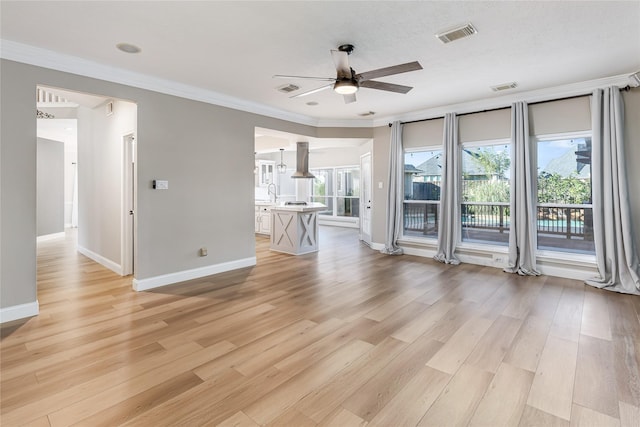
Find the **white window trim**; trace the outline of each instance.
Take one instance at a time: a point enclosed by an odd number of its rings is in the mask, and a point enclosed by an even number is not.
[[[455,248],[465,249],[480,253],[508,253],[508,245],[497,245],[490,242],[484,243],[465,241],[462,240],[462,218],[460,217],[457,222],[458,240]],[[511,145],[511,138],[500,138],[496,139],[483,140],[464,142],[459,144],[459,159],[458,157],[460,175],[458,184],[459,188],[458,200],[457,202],[461,211],[462,208],[462,171],[462,152],[464,148],[475,148],[498,145]],[[510,205],[510,202],[500,202]],[[510,187],[511,189],[511,182],[509,182]],[[471,204],[475,202],[467,202]],[[509,159],[512,160],[510,155]]]
[[[412,243],[418,243],[425,242],[433,244],[435,242],[437,242],[437,237],[419,237],[407,235],[404,234],[404,226],[400,235],[399,242],[402,243],[402,241]],[[403,164],[404,166],[404,154],[411,153],[430,151],[440,151],[444,154],[444,147],[441,143],[440,145],[434,145],[419,147],[413,147],[403,150]],[[440,201],[418,200],[403,200],[403,206],[405,202],[406,203],[425,203],[440,204]],[[403,195],[405,190],[404,185],[404,179],[403,180],[401,189]]]
[[[536,258],[540,261],[554,262],[559,261],[564,264],[577,266],[586,265],[596,265],[596,254],[585,254],[559,250],[541,249],[536,249]],[[558,140],[567,140],[581,138],[591,138],[593,141],[593,134],[592,130],[587,130],[583,131],[575,131],[563,133],[543,134],[530,136],[535,148],[536,168],[538,167],[537,162],[537,146],[538,142]],[[593,204],[570,204],[566,207],[588,207],[593,209]],[[540,206],[544,207],[548,203],[537,203],[537,180],[536,178],[536,206]]]
[[[465,147],[474,148],[493,145],[511,145],[511,138],[499,138],[501,139],[480,140],[476,141],[472,141],[459,143],[459,148]]]
[[[593,132],[590,130],[585,131],[578,131],[563,133],[546,134],[536,135],[529,137],[534,140],[536,144],[539,142],[555,140],[566,140],[570,139],[592,137]]]
[[[313,196],[313,179],[309,180],[308,189],[308,193],[311,198],[316,197],[321,197],[330,198],[334,201],[331,215],[317,215],[321,223],[325,223],[325,225],[330,225],[326,223],[340,223],[355,224],[359,227],[359,217],[350,217],[337,215],[336,207],[338,198],[343,198],[360,199],[360,196],[338,196],[336,188],[337,182],[337,169],[356,169],[360,174],[360,165],[343,165],[341,166],[326,166],[310,168],[310,171],[325,170],[332,169],[332,174],[333,186],[331,195],[323,196]]]

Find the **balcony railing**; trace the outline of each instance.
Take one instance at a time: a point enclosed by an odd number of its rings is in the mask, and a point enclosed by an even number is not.
[[[592,206],[587,204],[574,205],[566,204],[551,204],[545,203],[537,206],[537,221],[538,243],[539,247],[553,249],[561,248],[593,253],[593,231]],[[461,223],[463,235],[472,240],[476,240],[507,243],[510,223],[510,208],[509,203],[493,203],[465,202],[461,205]],[[439,201],[424,201],[404,200],[404,235],[420,235],[432,237],[437,237],[438,231]]]
[[[410,235],[422,235],[437,238],[438,233],[439,201],[423,201],[405,200],[403,213],[404,223],[404,233]]]

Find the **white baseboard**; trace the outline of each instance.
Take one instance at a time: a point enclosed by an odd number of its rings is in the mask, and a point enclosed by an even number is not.
[[[318,224],[322,226],[329,226],[349,228],[359,228],[359,222],[356,220],[345,220],[337,219],[329,218],[331,219],[324,218],[323,219],[321,215],[317,215],[319,219]]]
[[[594,257],[555,253],[557,254],[546,254],[537,256],[537,268],[543,275],[579,280],[586,280],[597,276],[598,272]],[[463,263],[493,267],[500,269],[506,269],[508,257],[507,248],[483,248],[479,245],[472,247],[468,245],[456,249],[456,256]],[[433,258],[437,252],[433,244],[423,244],[416,242],[402,241],[399,246],[403,248],[405,254],[429,258]],[[370,248],[380,250],[384,248],[384,243],[372,243]]]
[[[385,245],[382,243],[371,242],[369,246],[370,246],[371,249],[379,251],[383,249],[384,249]]]
[[[191,280],[237,269],[255,266],[257,261],[255,256],[247,258],[193,269],[176,272],[144,279],[133,279],[132,286],[135,291],[142,291],[164,286],[185,281]]]
[[[8,307],[0,308],[0,323],[4,323],[25,318],[35,316],[39,314],[39,304],[37,300],[36,301],[29,303],[12,306]]]
[[[42,242],[65,237],[65,232],[63,231],[64,232],[53,233],[45,235],[37,236],[37,242]]]
[[[90,250],[86,248],[82,247],[78,245],[77,248],[78,252],[86,256],[96,262],[111,270],[117,274],[122,276],[122,267],[118,264]]]

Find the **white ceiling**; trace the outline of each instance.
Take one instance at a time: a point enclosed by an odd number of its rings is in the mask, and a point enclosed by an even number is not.
[[[397,117],[436,107],[492,98],[505,94],[492,92],[489,86],[516,81],[519,87],[512,92],[521,93],[640,71],[640,1],[571,1],[495,2],[473,1],[418,2],[344,1],[227,2],[211,1],[188,2],[148,1],[126,2],[104,1],[2,1],[1,5],[1,36],[3,40],[40,48],[214,92],[230,99],[317,121],[344,120],[371,121],[372,117],[362,118],[358,115],[373,110],[376,118]],[[334,77],[335,71],[329,51],[344,43],[355,44],[355,51],[350,57],[351,67],[360,72],[417,60],[425,69],[378,80],[413,86],[413,90],[405,95],[361,88],[356,103],[345,105],[341,96],[329,90],[293,100],[275,88],[291,82],[305,90],[321,86],[321,81],[272,79],[273,74],[285,74]],[[444,45],[433,36],[438,31],[471,21],[479,34]],[[143,51],[138,54],[125,54],[114,47],[122,41],[138,45]],[[308,101],[316,101],[318,106],[307,106]],[[87,62],[75,61],[76,67]]]

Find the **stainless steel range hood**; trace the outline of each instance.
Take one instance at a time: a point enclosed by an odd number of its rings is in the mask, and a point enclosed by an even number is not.
[[[308,164],[309,150],[309,142],[297,142],[296,168],[296,172],[290,178],[315,178],[315,176],[309,172]]]

